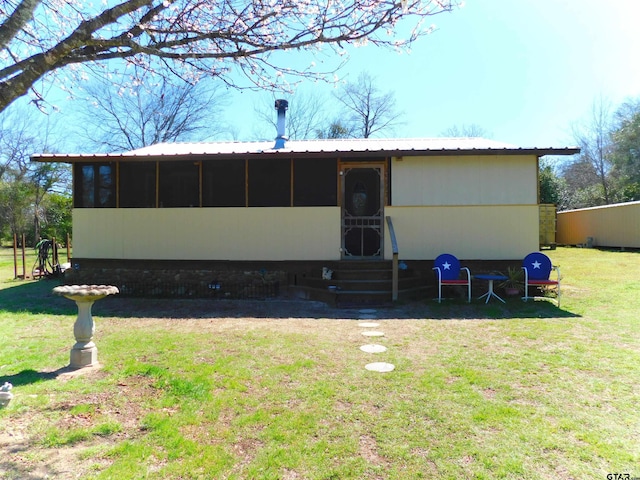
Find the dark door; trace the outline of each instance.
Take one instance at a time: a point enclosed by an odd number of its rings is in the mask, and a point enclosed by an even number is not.
[[[367,259],[383,257],[383,233],[384,164],[368,164],[364,165],[344,164],[341,169],[342,189],[342,259]]]

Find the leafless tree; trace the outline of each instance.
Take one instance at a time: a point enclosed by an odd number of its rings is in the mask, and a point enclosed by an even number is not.
[[[297,92],[293,94],[285,97],[288,101],[288,107],[286,115],[286,136],[292,140],[298,140],[314,138],[317,131],[325,121],[326,112],[326,100],[321,96],[314,93]],[[261,138],[274,138],[276,133],[277,116],[274,104],[276,97],[270,96],[265,96],[263,101],[260,105],[255,107],[256,116],[263,124],[271,127],[268,133],[264,133],[265,128],[260,128],[257,136]]]
[[[29,161],[34,150],[45,152],[52,150],[46,137],[40,137],[36,132],[46,132],[46,126],[44,127],[28,112],[23,109],[19,111],[13,110],[3,117],[0,123],[0,232],[7,224],[11,233],[24,233],[28,225],[33,225],[33,238],[38,238],[40,231],[40,226],[45,214],[42,205],[47,194],[57,188],[68,186],[70,181],[69,168],[63,164],[35,164]]]
[[[38,121],[31,111],[26,111],[23,109],[12,109],[0,118],[0,180],[11,181],[15,179],[21,180],[26,177],[29,171],[30,163],[30,155],[33,151],[34,146],[42,147],[43,142],[36,136],[36,126],[40,127]]]
[[[394,92],[381,92],[375,83],[375,79],[364,71],[358,77],[357,81],[346,83],[333,97],[346,108],[347,114],[343,122],[356,137],[367,138],[383,130],[387,130],[399,125],[402,114],[396,110]]]
[[[603,199],[605,204],[611,203],[609,174],[612,166],[611,158],[612,150],[611,136],[612,126],[612,115],[610,102],[601,97],[592,105],[590,118],[583,124],[573,126],[574,137],[581,151],[577,165],[590,165],[602,190]]]
[[[328,139],[353,138],[353,130],[352,126],[347,125],[340,119],[335,119],[322,129],[316,130],[316,137],[319,139]]]
[[[223,127],[221,116],[222,109],[226,102],[226,91],[206,81],[194,84],[182,82],[175,86],[163,77],[153,77],[142,71],[134,83],[122,81],[116,84],[111,84],[96,80],[87,89],[87,102],[82,102],[82,135],[89,140],[90,145],[100,151],[127,151],[162,142],[195,140],[200,141],[218,136]]]
[[[640,98],[626,100],[616,111],[614,116],[615,122],[611,137],[613,145],[612,161],[616,178],[622,191],[619,192],[621,201],[631,201],[640,200]]]
[[[458,0],[355,0],[348,2],[329,2],[321,0],[292,1],[248,0],[121,0],[117,2],[90,2],[79,0],[11,0],[0,3],[0,112],[17,99],[31,91],[37,104],[44,100],[37,82],[59,71],[86,73],[79,65],[88,65],[97,70],[114,68],[113,60],[124,60],[152,71],[181,76],[191,82],[203,76],[215,76],[230,85],[239,86],[237,73],[243,73],[251,86],[274,86],[282,75],[314,76],[320,73],[314,65],[293,69],[280,66],[271,54],[287,50],[315,50],[325,45],[342,52],[342,44],[365,43],[396,48],[408,45],[432,30],[421,26],[429,17],[452,9]],[[392,33],[405,17],[415,26],[403,40]]]
[[[464,124],[460,126],[455,125],[447,129],[441,133],[441,136],[446,137],[475,137],[490,138],[491,136],[484,128],[476,124]]]

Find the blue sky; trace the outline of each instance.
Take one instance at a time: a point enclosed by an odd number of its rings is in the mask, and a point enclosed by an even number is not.
[[[369,72],[383,91],[394,91],[398,109],[406,114],[406,123],[388,136],[407,137],[432,137],[455,125],[477,124],[490,134],[491,138],[524,147],[542,147],[574,145],[570,126],[589,116],[592,104],[602,96],[615,107],[627,98],[640,96],[640,0],[467,0],[464,7],[451,13],[433,17],[437,30],[414,45],[411,53],[402,55],[370,46],[353,50],[348,65],[338,73],[343,80],[354,80],[361,71]],[[253,106],[264,100],[265,94],[245,92],[233,95],[234,105],[226,111],[227,120],[235,125],[238,139],[251,140],[257,126],[252,117]],[[330,85],[313,84],[313,90],[333,91]]]
[[[640,0],[466,0],[465,6],[452,12],[431,17],[437,28],[434,33],[417,41],[409,54],[402,54],[372,46],[350,49],[350,61],[337,73],[342,81],[355,81],[361,72],[368,72],[382,91],[394,92],[398,110],[404,113],[405,124],[384,136],[413,138],[441,136],[449,127],[473,124],[480,126],[490,138],[523,147],[558,147],[575,145],[571,126],[588,119],[594,102],[602,98],[615,108],[628,98],[640,98]],[[230,105],[223,114],[225,122],[231,125],[231,132],[216,136],[216,140],[262,140],[270,137],[272,128],[256,115],[254,107],[270,105],[274,97],[270,92],[231,91]],[[54,82],[45,93],[46,97],[61,108],[60,113],[48,117],[49,125],[64,125],[65,133],[78,110],[56,90]],[[286,52],[279,54],[278,61],[307,66],[313,61],[320,65],[324,59],[328,68],[338,62],[336,57],[314,57],[309,52],[302,54]],[[327,102],[328,116],[333,118],[337,110],[331,96],[336,87],[329,84],[305,82],[299,90],[323,95]],[[78,136],[66,134],[64,144],[57,147],[64,151],[85,151]],[[295,95],[278,94],[274,95],[295,102]]]

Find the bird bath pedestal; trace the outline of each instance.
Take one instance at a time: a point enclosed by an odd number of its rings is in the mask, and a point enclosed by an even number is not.
[[[95,328],[91,313],[91,309],[94,302],[110,295],[119,293],[118,288],[114,286],[102,285],[66,285],[53,288],[53,293],[67,298],[76,302],[78,309],[78,315],[74,325],[74,333],[76,341],[70,353],[70,369],[76,369],[97,366],[97,348],[92,340]]]

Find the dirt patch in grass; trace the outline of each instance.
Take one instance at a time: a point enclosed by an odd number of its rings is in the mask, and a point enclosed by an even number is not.
[[[110,447],[124,440],[132,439],[143,434],[140,420],[149,412],[135,399],[148,398],[156,394],[149,378],[141,377],[129,377],[126,383],[119,384],[115,390],[88,394],[74,394],[73,399],[55,400],[55,394],[51,394],[47,408],[12,416],[3,422],[6,427],[0,433],[0,450],[2,454],[0,462],[0,478],[13,479],[78,478],[88,474],[88,468],[98,471],[109,465],[110,461],[105,455],[92,455],[92,464],[89,468],[84,457],[87,452],[94,451],[106,453]],[[119,427],[112,433],[104,434],[99,431],[91,431],[96,424],[106,422]],[[56,438],[56,432],[89,432],[77,442],[71,437]],[[53,423],[49,423],[44,432],[42,425],[49,422],[51,417],[58,417]],[[69,381],[68,377],[61,375],[59,381]],[[85,407],[78,410],[78,405]],[[97,371],[93,375],[100,376]]]
[[[389,462],[379,454],[376,439],[370,436],[360,435],[359,447],[360,455],[370,464],[377,466],[386,466]]]

